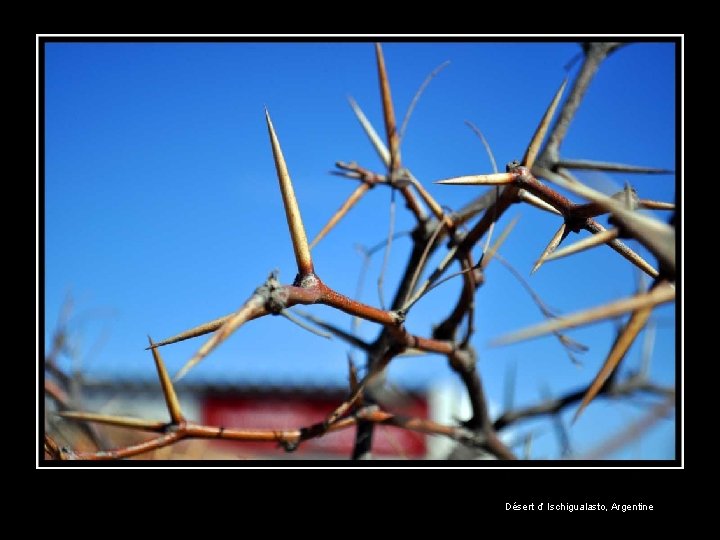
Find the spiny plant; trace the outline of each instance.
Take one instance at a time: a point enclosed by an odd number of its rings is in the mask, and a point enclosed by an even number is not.
[[[631,345],[647,323],[655,306],[674,301],[676,270],[674,216],[669,224],[639,213],[637,209],[675,210],[673,203],[643,199],[630,186],[610,197],[583,184],[572,171],[583,170],[649,174],[670,172],[652,167],[562,158],[560,148],[585,93],[602,61],[620,47],[622,43],[585,43],[582,64],[563,101],[569,81],[563,80],[542,117],[521,160],[509,162],[501,173],[481,131],[471,124],[487,149],[493,166],[493,172],[448,178],[435,183],[491,187],[457,211],[448,211],[402,163],[401,144],[409,117],[423,90],[444,65],[431,72],[411,103],[402,125],[398,129],[382,47],[377,43],[375,50],[384,117],[384,141],[352,98],[350,106],[386,169],[378,173],[356,163],[337,162],[335,174],[358,181],[357,187],[310,243],[280,142],[267,109],[265,117],[297,269],[294,281],[283,286],[274,272],[254,290],[239,310],[158,342],[148,339],[170,420],[150,420],[67,410],[57,413],[64,418],[84,423],[96,423],[155,433],[155,437],[144,442],[110,450],[83,451],[59,447],[49,434],[45,440],[46,456],[59,459],[117,459],[135,456],[191,438],[277,442],[290,452],[309,439],[356,426],[356,437],[352,457],[359,460],[371,456],[373,427],[382,424],[450,438],[463,445],[505,460],[517,457],[497,434],[519,420],[545,415],[556,416],[567,407],[579,403],[575,418],[599,395],[629,396],[643,391],[667,398],[650,412],[650,420],[664,415],[674,404],[674,389],[655,385],[643,371],[621,380],[617,370]],[[208,334],[212,335],[183,366],[173,380],[180,379],[244,324],[266,315],[283,315],[314,331],[329,333],[366,353],[365,374],[360,378],[353,360],[349,360],[349,396],[319,423],[290,430],[231,428],[198,424],[185,418],[160,352],[160,347]],[[485,269],[494,259],[506,266],[530,293],[546,320],[538,325],[495,339],[497,346],[552,333],[571,356],[584,347],[564,334],[564,330],[630,313],[608,350],[605,362],[586,388],[522,408],[509,408],[495,420],[491,419],[473,345],[476,290],[485,283]],[[566,316],[557,316],[498,251],[514,227],[515,219],[492,241],[494,226],[514,204],[525,204],[556,216],[560,225],[532,269],[533,274],[544,264],[603,243],[654,280],[647,291]],[[380,308],[362,303],[336,290],[322,279],[323,269],[314,267],[312,250],[370,190],[381,186],[401,197],[415,221],[410,252],[397,287],[388,307],[382,295],[382,275],[379,283]],[[376,395],[384,382],[383,373],[394,359],[409,350],[444,355],[465,386],[472,409],[471,417],[452,425],[398,415],[382,407]],[[435,326],[429,336],[409,333],[404,323],[413,313],[413,307],[431,290],[455,276],[463,281],[449,315]],[[367,342],[334,324],[290,307],[318,303],[381,326],[375,341]],[[621,240],[634,238],[656,257],[655,267]],[[570,232],[588,231],[592,236],[559,250]],[[443,259],[423,281],[433,253],[444,249]],[[385,250],[385,268],[394,232],[391,225],[387,241],[370,251]],[[558,185],[581,199],[574,203],[550,185]],[[610,213],[612,228],[606,229],[594,218]],[[461,270],[447,276],[448,270],[456,262]]]

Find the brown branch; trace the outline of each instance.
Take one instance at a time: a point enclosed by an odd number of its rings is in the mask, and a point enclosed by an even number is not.
[[[485,448],[499,458],[511,460],[517,459],[510,449],[506,447],[498,437],[490,419],[489,412],[483,386],[476,368],[476,354],[472,349],[467,348],[463,350],[459,350],[448,356],[450,366],[460,377],[466,388],[471,403],[472,411],[472,417],[463,423],[464,426],[476,433],[481,433],[487,440]]]
[[[623,44],[608,42],[606,43],[589,43],[584,47],[585,53],[584,61],[568,95],[558,115],[558,119],[552,129],[548,137],[548,142],[536,162],[542,166],[552,168],[559,160],[559,150],[562,142],[590,84],[603,60],[611,53]]]
[[[266,429],[245,429],[203,425],[192,422],[184,422],[180,424],[166,424],[150,421],[137,421],[143,425],[158,425],[156,432],[168,431],[157,437],[140,443],[117,449],[92,452],[63,452],[52,439],[46,436],[46,452],[55,459],[100,460],[113,460],[129,458],[168,446],[187,439],[204,439],[279,443],[288,451],[294,450],[304,441],[351,427],[359,421],[389,425],[427,434],[445,436],[464,443],[481,447],[494,447],[494,443],[476,435],[463,428],[444,425],[428,420],[397,415],[381,410],[375,405],[360,409],[351,416],[340,418],[338,414],[332,423],[320,422],[307,427],[288,430]],[[101,421],[95,416],[79,413],[70,413],[65,417],[90,421]],[[115,424],[134,429],[138,428],[121,422],[126,420],[120,417]]]

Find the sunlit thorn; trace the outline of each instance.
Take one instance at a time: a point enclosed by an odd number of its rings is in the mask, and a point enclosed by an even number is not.
[[[327,234],[352,208],[370,188],[369,183],[361,183],[353,192],[331,218],[312,241],[309,246],[309,249],[313,249]]]
[[[230,314],[197,326],[154,344],[146,348],[147,350],[175,343],[210,333],[215,331],[221,327],[227,320],[231,318],[233,314]]]
[[[675,290],[672,285],[665,283],[658,286],[648,293],[640,294],[569,315],[560,317],[501,337],[492,341],[491,346],[505,345],[538,337],[557,331],[580,326],[608,319],[647,307],[652,307],[673,301],[675,297]]]
[[[546,262],[568,256],[581,251],[586,250],[599,245],[604,244],[617,238],[619,234],[619,230],[615,228],[605,230],[577,242],[562,249],[558,250],[546,257]]]
[[[146,420],[137,418],[117,416],[85,412],[63,411],[55,414],[69,420],[82,421],[98,423],[107,425],[152,431],[160,431],[166,428],[166,423],[158,421]]]
[[[185,364],[175,376],[173,381],[176,382],[186,375],[191,369],[199,363],[212,351],[232,334],[239,327],[249,320],[268,313],[264,305],[265,299],[255,293],[236,313],[231,316]]]
[[[565,223],[563,222],[558,230],[552,238],[547,246],[532,268],[531,274],[534,274],[542,265],[546,260],[549,255],[553,253],[562,240],[566,237],[568,232]]]
[[[642,214],[628,209],[624,204],[577,181],[563,168],[556,173],[542,167],[537,167],[537,175],[547,179],[574,193],[601,205],[612,213],[614,218],[624,229],[652,252],[664,265],[668,272],[675,273],[675,229],[665,223]],[[641,257],[618,240],[612,240],[607,244],[634,264],[653,277],[658,277],[658,272]],[[595,228],[600,228],[599,224],[595,223]]]
[[[520,189],[518,192],[518,199],[531,205],[539,209],[558,215],[562,215],[562,213],[554,207],[538,197],[529,192],[524,189]]]
[[[299,274],[310,274],[314,272],[310,251],[298,204],[285,160],[269,114],[266,108],[265,114],[278,178],[282,195],[286,217],[292,241]]]
[[[561,98],[568,81],[567,77],[563,82],[553,98],[551,103],[541,120],[534,134],[522,160],[521,164],[529,169],[532,169],[544,139]]]
[[[391,174],[398,170],[400,166],[399,138],[397,130],[394,110],[386,67],[381,45],[376,42],[375,47],[379,81],[383,107],[387,144],[390,155],[389,169]]]
[[[389,168],[390,164],[390,153],[372,125],[367,118],[358,104],[352,97],[348,96],[349,103],[353,111],[374,148],[385,166]]]
[[[162,388],[169,414],[173,423],[177,424],[184,420],[175,390],[164,363],[157,348],[152,346],[155,344],[149,335],[148,339]]]
[[[509,173],[501,173],[485,175],[471,175],[451,178],[435,181],[434,184],[453,185],[504,185],[513,183],[518,177],[518,173],[513,172]]]
[[[677,206],[673,203],[643,199],[639,200],[639,207],[644,209],[659,210],[675,210]]]

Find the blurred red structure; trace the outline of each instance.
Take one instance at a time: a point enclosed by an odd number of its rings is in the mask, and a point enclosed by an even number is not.
[[[312,397],[307,395],[287,396],[278,397],[275,393],[248,397],[227,397],[207,396],[202,403],[202,422],[209,425],[249,428],[262,428],[293,429],[318,423],[335,409],[341,400],[328,395]],[[377,456],[404,458],[421,458],[426,456],[427,450],[426,436],[419,433],[387,426],[380,426],[374,435],[373,454]],[[295,453],[307,455],[314,454],[318,457],[345,459],[350,455],[354,442],[355,429],[347,429],[303,442]],[[226,449],[236,447],[241,454],[251,454],[255,457],[282,458],[293,454],[279,454],[276,445],[266,443],[216,441]],[[393,408],[393,412],[414,417],[428,418],[429,408],[425,396],[417,396],[402,405]]]

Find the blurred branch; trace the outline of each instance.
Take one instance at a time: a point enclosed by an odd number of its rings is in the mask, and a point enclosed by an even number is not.
[[[500,431],[521,420],[526,420],[540,416],[556,414],[573,405],[580,402],[586,394],[588,387],[584,387],[570,392],[560,397],[547,399],[537,404],[504,412],[501,416],[494,421],[493,425],[496,431]],[[674,387],[667,387],[658,385],[640,376],[633,376],[623,381],[604,386],[599,393],[598,397],[614,398],[633,395],[641,393],[672,399],[676,396]]]
[[[636,440],[655,425],[660,420],[666,417],[674,407],[674,400],[670,399],[654,406],[646,415],[623,430],[615,436],[601,443],[595,448],[576,459],[585,460],[596,460],[604,458]]]

